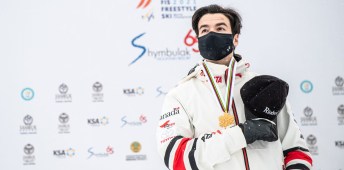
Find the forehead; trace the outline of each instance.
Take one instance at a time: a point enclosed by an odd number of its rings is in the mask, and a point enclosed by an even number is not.
[[[229,26],[230,26],[229,19],[224,15],[220,13],[217,13],[213,14],[206,14],[201,17],[198,24],[198,28],[203,25],[207,25],[211,26],[212,25],[217,25],[215,24],[220,23],[222,22]]]

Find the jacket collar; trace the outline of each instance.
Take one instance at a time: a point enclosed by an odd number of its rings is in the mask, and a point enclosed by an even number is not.
[[[207,64],[210,69],[211,70],[216,82],[220,84],[224,84],[225,86],[225,80],[224,75],[225,77],[225,72],[228,67],[224,65],[216,64],[208,62],[207,63]],[[188,76],[184,77],[179,83],[180,84],[185,82],[193,78],[196,78],[203,82],[207,80],[202,66],[203,60],[200,60],[196,66],[190,71]],[[240,59],[237,64],[236,69],[236,81],[240,81],[240,79],[244,76],[246,71],[247,71],[250,66],[251,65],[244,60],[245,59]]]

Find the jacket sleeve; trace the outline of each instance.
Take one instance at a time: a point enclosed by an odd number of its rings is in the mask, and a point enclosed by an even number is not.
[[[191,169],[195,170],[200,169],[213,169],[213,165],[226,161],[230,159],[232,154],[246,147],[246,141],[240,127],[234,126],[221,130],[217,130],[199,135],[199,138],[195,137],[194,128],[192,123],[192,119],[188,114],[184,107],[173,94],[169,93],[166,97],[163,105],[162,114],[160,115],[159,124],[157,128],[157,137],[158,151],[161,157],[162,157],[167,168],[175,170],[180,170]]]
[[[282,145],[284,157],[284,163],[286,167],[286,170],[296,169],[303,170],[310,170],[312,166],[312,159],[307,146],[304,139],[291,111],[290,105],[287,101],[285,106],[279,115],[278,119],[278,127],[279,135]]]

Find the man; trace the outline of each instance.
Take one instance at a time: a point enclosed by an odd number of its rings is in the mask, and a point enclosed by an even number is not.
[[[166,165],[169,169],[180,170],[186,169],[215,170],[229,169],[238,170],[245,169],[257,170],[310,169],[312,165],[312,160],[298,127],[293,118],[288,102],[283,106],[275,120],[276,124],[265,119],[250,119],[246,116],[244,103],[240,91],[245,84],[258,75],[248,70],[249,65],[238,55],[234,54],[234,50],[237,46],[241,27],[241,16],[234,10],[229,8],[225,9],[217,5],[211,5],[197,9],[192,18],[192,25],[198,39],[200,53],[204,59],[173,89],[166,95],[157,133],[158,150]],[[275,112],[266,112],[270,114]]]

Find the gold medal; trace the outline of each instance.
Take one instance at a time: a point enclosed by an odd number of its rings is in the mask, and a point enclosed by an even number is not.
[[[234,57],[232,57],[230,62],[228,68],[226,91],[226,99],[222,98],[221,92],[218,87],[215,80],[213,75],[209,69],[206,63],[206,61],[204,61],[202,65],[203,67],[204,73],[206,73],[206,76],[208,80],[207,82],[210,83],[210,87],[211,87],[218,102],[224,114],[218,117],[219,123],[220,128],[225,128],[231,125],[235,124],[235,120],[234,115],[228,113],[233,103],[234,105],[233,97],[234,93],[233,91],[235,78],[236,64]]]
[[[219,126],[225,128],[229,126],[230,125],[234,124],[234,116],[229,114],[229,113],[224,112],[224,114],[220,116],[219,117]]]

